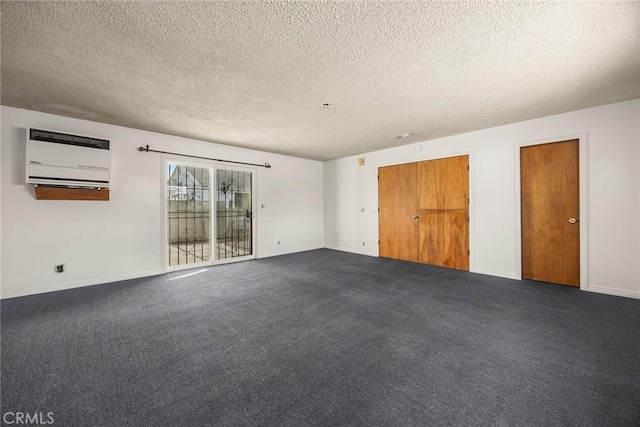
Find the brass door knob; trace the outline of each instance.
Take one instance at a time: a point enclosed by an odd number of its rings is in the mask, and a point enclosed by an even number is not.
[[[413,215],[415,216],[412,216],[413,221],[414,220],[419,219],[419,216],[417,215]]]
[[[570,218],[569,221],[569,223],[574,224],[578,221],[574,218]]]

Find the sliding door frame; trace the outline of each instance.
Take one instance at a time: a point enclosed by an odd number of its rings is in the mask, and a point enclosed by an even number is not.
[[[212,239],[211,256],[213,264],[223,264],[248,260],[256,258],[256,205],[257,201],[256,192],[256,187],[257,168],[234,166],[216,163],[212,166],[211,175],[211,179],[212,185],[211,189],[212,199],[212,208],[211,212],[212,220]],[[214,205],[213,201],[217,194],[217,184],[215,174],[217,170],[224,170],[244,172],[249,172],[252,174],[251,185],[251,213],[252,217],[251,226],[251,242],[252,254],[246,256],[223,259],[217,259],[215,256],[215,248],[217,244],[217,210]]]
[[[162,247],[161,254],[162,269],[165,273],[184,270],[210,267],[214,265],[224,264],[248,260],[256,258],[257,238],[256,234],[257,226],[257,211],[256,207],[257,199],[257,168],[232,166],[219,162],[186,160],[182,157],[167,155],[163,155],[161,163],[161,181],[162,185],[161,198],[162,211],[161,216],[162,233],[161,243]],[[170,163],[183,166],[209,169],[209,188],[210,218],[209,223],[210,229],[209,260],[205,262],[175,266],[168,266],[169,257],[168,250],[169,234],[168,221],[168,209],[167,168]],[[252,194],[252,222],[251,226],[252,254],[247,256],[224,259],[215,258],[216,236],[216,208],[215,199],[217,195],[215,174],[217,170],[226,170],[250,172],[252,176],[251,188]]]

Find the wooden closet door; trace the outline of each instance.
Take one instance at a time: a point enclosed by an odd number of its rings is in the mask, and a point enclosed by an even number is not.
[[[522,147],[520,151],[521,165],[521,209],[522,231],[522,278],[578,287],[580,283],[579,220],[579,140],[570,140],[561,142]]]
[[[417,218],[417,200],[418,168],[416,163],[412,163],[379,168],[378,172],[379,224],[379,256],[384,257],[416,262],[418,261]]]
[[[455,157],[419,162],[419,262],[465,270],[469,270],[469,255],[468,222],[469,218],[468,177],[468,155]]]

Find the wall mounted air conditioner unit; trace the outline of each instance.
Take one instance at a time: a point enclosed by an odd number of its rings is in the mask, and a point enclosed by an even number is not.
[[[63,186],[85,188],[108,188],[110,176],[110,141],[102,139],[31,128],[27,130],[26,167],[26,182],[30,184]]]

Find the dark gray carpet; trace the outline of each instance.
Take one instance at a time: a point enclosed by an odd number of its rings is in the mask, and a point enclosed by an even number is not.
[[[1,301],[1,361],[2,411],[53,412],[56,426],[297,426],[314,425],[403,426],[444,425],[555,426],[637,426],[640,422],[640,301],[584,292],[562,286],[509,280],[428,266],[322,250],[209,268],[205,273],[169,280],[194,271]]]

